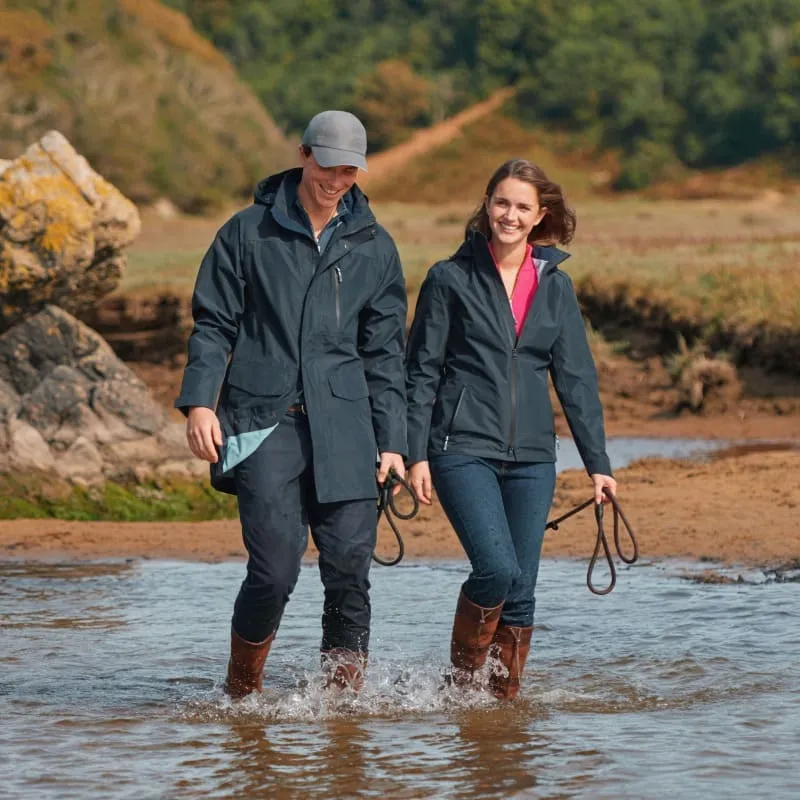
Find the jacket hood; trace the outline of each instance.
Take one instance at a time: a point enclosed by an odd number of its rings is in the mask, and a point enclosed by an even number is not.
[[[451,260],[477,260],[479,256],[491,258],[488,246],[488,238],[478,230],[471,230],[464,241],[453,256]],[[536,260],[546,262],[544,272],[549,272],[570,257],[569,253],[553,246],[534,245],[533,256]]]

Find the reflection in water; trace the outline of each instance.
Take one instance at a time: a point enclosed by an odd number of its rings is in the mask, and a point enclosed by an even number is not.
[[[523,700],[518,711],[511,715],[503,709],[462,714],[458,722],[458,740],[453,752],[451,768],[456,774],[460,774],[464,783],[472,787],[474,797],[502,796],[507,797],[538,787],[537,766],[549,753],[550,739],[537,731],[536,715],[531,713],[530,706]]]
[[[800,585],[792,584],[690,585],[680,577],[704,565],[656,564],[622,569],[616,592],[602,599],[588,594],[584,582],[585,562],[547,561],[542,565],[539,621],[520,703],[502,704],[487,696],[467,696],[444,684],[453,603],[468,566],[464,563],[414,564],[373,572],[375,630],[366,687],[358,698],[323,691],[318,660],[320,588],[313,566],[305,568],[270,656],[264,694],[233,705],[220,690],[227,654],[228,613],[240,566],[153,562],[105,565],[8,565],[0,567],[0,716],[0,786],[14,798],[224,798],[367,798],[644,797],[800,795],[795,759],[800,730]]]

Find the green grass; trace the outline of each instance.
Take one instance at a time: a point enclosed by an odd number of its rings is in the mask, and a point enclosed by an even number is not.
[[[579,286],[591,283],[597,291],[615,292],[631,307],[643,298],[673,310],[683,318],[697,317],[703,324],[716,319],[741,328],[744,338],[750,335],[745,329],[760,325],[800,330],[800,215],[800,198],[789,196],[776,204],[760,203],[756,195],[751,201],[678,201],[606,196],[581,199],[577,204],[578,226],[575,240],[567,248],[574,256],[563,265]],[[224,217],[211,219],[145,220],[144,232],[129,254],[129,269],[120,290],[139,293],[167,288],[190,296],[198,264]],[[402,258],[413,309],[415,293],[431,264],[452,254],[462,240],[464,223],[481,197],[464,192],[455,203],[432,205],[374,202],[375,215],[394,237]]]
[[[206,481],[153,480],[149,482],[124,484],[107,482],[101,486],[81,487],[34,475],[19,476],[1,475],[0,480],[0,519],[35,518],[44,519],[126,521],[188,521],[231,518],[237,515],[235,497],[215,492]]]
[[[173,290],[179,293],[191,293],[193,288],[199,264],[205,252],[206,247],[194,249],[158,250],[132,250],[128,256],[128,266],[119,288],[123,292],[136,292],[154,287]]]

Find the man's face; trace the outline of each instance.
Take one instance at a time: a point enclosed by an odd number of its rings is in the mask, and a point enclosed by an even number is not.
[[[358,168],[353,166],[341,166],[326,168],[319,165],[312,154],[306,156],[301,146],[300,151],[301,164],[303,171],[301,182],[307,196],[317,206],[321,209],[330,210],[337,208],[340,200],[350,189],[355,184],[358,174]]]

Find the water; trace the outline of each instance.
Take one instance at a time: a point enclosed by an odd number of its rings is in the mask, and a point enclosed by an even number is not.
[[[670,459],[706,456],[729,447],[730,443],[724,440],[710,440],[674,438],[670,439],[639,437],[614,437],[607,440],[607,451],[613,469],[620,469],[639,459],[655,456]],[[569,438],[559,438],[557,455],[557,471],[572,469],[583,469],[583,464],[573,439]]]
[[[441,688],[453,608],[466,563],[420,563],[373,569],[374,630],[371,662],[364,691],[358,699],[323,692],[318,672],[320,586],[315,566],[305,566],[270,657],[263,696],[232,705],[219,688],[226,663],[228,616],[243,569],[239,562],[211,565],[166,561],[60,565],[4,564],[0,575],[0,796],[15,798],[558,798],[800,797],[800,584],[759,582],[728,585],[693,584],[680,576],[701,567],[665,562],[621,569],[617,590],[601,599],[586,591],[584,561],[546,560],[542,565],[534,644],[519,703],[505,705],[486,697],[468,699]]]

